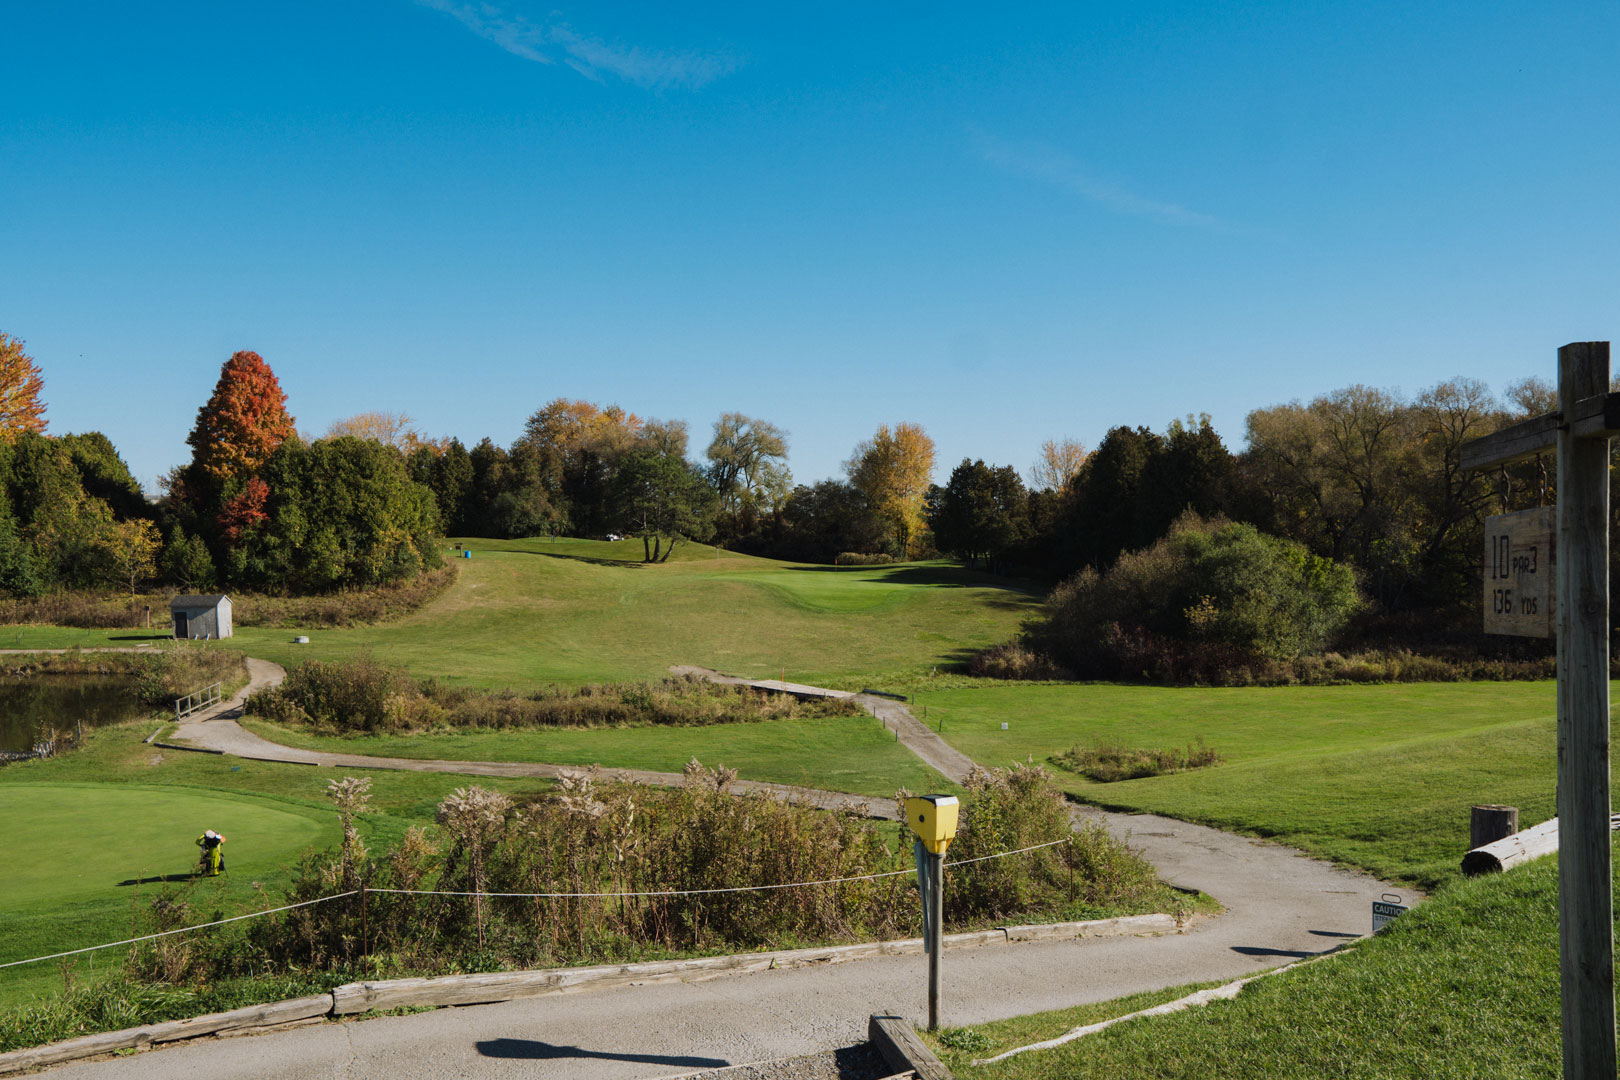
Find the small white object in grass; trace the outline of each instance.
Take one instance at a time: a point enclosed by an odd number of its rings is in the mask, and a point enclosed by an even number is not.
[[[308,644],[310,640],[308,636],[301,635],[294,637],[294,644]]]
[[[1002,722],[1000,726],[1001,730],[1005,731],[1009,729],[1009,725],[1008,722]]]

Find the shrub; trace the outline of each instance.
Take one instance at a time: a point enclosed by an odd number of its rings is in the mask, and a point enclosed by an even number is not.
[[[1223,761],[1222,756],[1199,741],[1185,748],[1175,748],[1147,750],[1108,746],[1093,748],[1075,746],[1053,757],[1053,762],[1064,768],[1103,783],[1148,777],[1211,766]]]
[[[1342,628],[1359,605],[1351,570],[1310,554],[1299,544],[1265,535],[1246,523],[1206,522],[1189,514],[1163,539],[1143,551],[1128,553],[1105,575],[1085,573],[1058,589],[1051,602],[1055,617],[1098,640],[1098,629],[1114,623],[1181,640],[1224,645],[1274,659],[1285,659],[1321,648]]]
[[[281,686],[255,695],[248,701],[247,712],[281,722],[304,723],[336,731],[401,732],[440,726],[500,729],[526,727],[617,727],[643,725],[697,726],[723,723],[754,722],[806,716],[854,716],[862,711],[853,701],[833,699],[801,700],[740,685],[717,683],[694,676],[671,677],[659,681],[549,688],[526,695],[443,687],[431,681],[416,681],[401,669],[389,669],[371,659],[343,662],[308,661],[293,670]]]
[[[970,863],[946,872],[946,919],[964,923],[983,918],[1002,918],[1016,913],[1081,905],[1080,909],[1097,911],[1136,906],[1159,888],[1152,866],[1099,825],[1073,829],[1065,800],[1051,784],[1051,775],[1039,765],[1014,765],[1011,769],[976,770],[968,777],[961,823],[950,850],[950,862],[963,862],[1000,852],[1032,847],[1067,838],[1067,842],[1005,858]]]
[[[1313,555],[1298,543],[1262,534],[1251,525],[1204,520],[1187,513],[1166,536],[1148,548],[1123,555],[1105,575],[1089,568],[1057,587],[1047,601],[1045,620],[1031,630],[1032,643],[1082,674],[1150,678],[1168,681],[1220,671],[1267,668],[1267,661],[1285,661],[1322,648],[1341,631],[1360,603],[1351,569]]]
[[[346,874],[358,871],[368,890],[364,915],[355,900],[313,905],[189,935],[184,949],[166,957],[144,948],[133,970],[143,979],[197,984],[258,972],[364,970],[380,973],[432,973],[588,961],[643,959],[683,952],[770,947],[916,935],[921,921],[914,880],[908,875],[868,877],[911,866],[909,834],[903,825],[868,821],[857,810],[822,811],[760,792],[736,794],[736,771],[692,762],[682,787],[666,790],[621,783],[595,769],[565,773],[558,789],[512,806],[480,788],[459,789],[440,806],[440,846],[414,828],[394,847],[373,853],[308,854],[294,872],[289,894],[264,906],[312,900],[340,892]],[[946,872],[946,914],[953,926],[980,924],[1014,915],[1063,917],[1145,910],[1173,905],[1148,864],[1099,826],[1087,826],[1066,843],[1014,856],[954,866]],[[1070,836],[1067,809],[1038,766],[976,774],[968,786],[961,829],[950,853],[953,862]],[[165,926],[184,911],[188,893],[167,893],[150,917]],[[782,885],[849,878],[824,885],[690,895],[740,885]],[[390,893],[386,889],[484,890],[482,897]],[[554,896],[504,896],[500,893],[550,893]]]
[[[240,626],[267,626],[291,628],[324,627],[344,627],[382,623],[405,617],[440,595],[454,582],[457,570],[454,566],[444,566],[405,580],[363,589],[350,589],[318,596],[275,596],[253,593],[233,595],[234,619]]]
[[[895,556],[885,553],[871,553],[841,552],[834,557],[834,564],[844,566],[859,566],[888,565],[900,561]]]
[[[976,676],[1014,680],[1064,680],[1073,678],[1072,674],[1054,662],[1050,656],[1018,643],[1005,643],[974,652],[968,662],[969,673]]]
[[[243,654],[227,650],[177,643],[150,654],[137,654],[138,690],[141,701],[147,705],[172,707],[174,699],[191,694],[215,682],[221,683],[223,693],[227,696],[249,680]]]
[[[248,592],[232,592],[233,620],[236,626],[341,627],[379,623],[405,617],[444,592],[455,579],[456,567],[445,566],[405,581],[314,596],[277,596]],[[160,634],[168,624],[168,608],[173,592],[145,593],[133,598],[126,593],[106,593],[90,590],[59,591],[35,598],[23,597],[0,598],[0,624],[40,624],[92,629],[142,628],[149,618]]]
[[[334,729],[370,732],[397,731],[431,723],[443,715],[421,693],[415,681],[400,669],[390,668],[368,657],[347,661],[308,660],[293,668],[280,686],[252,695],[247,704],[247,712],[283,722],[301,722]]]

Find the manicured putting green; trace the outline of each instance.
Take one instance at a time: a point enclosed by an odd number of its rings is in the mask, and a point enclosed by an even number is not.
[[[62,785],[25,783],[0,787],[0,820],[15,823],[8,838],[4,889],[0,891],[0,913],[17,913],[51,904],[127,898],[131,882],[143,879],[174,879],[189,874],[197,862],[196,836],[209,827],[227,836],[226,857],[229,876],[243,880],[275,870],[309,846],[325,846],[336,834],[335,820],[325,824],[312,814],[254,798],[202,790],[116,785]]]

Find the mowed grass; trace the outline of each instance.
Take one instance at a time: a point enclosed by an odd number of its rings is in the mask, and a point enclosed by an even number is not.
[[[966,1053],[940,1048],[946,1063],[963,1080],[1076,1080],[1128,1077],[1156,1080],[1299,1078],[1545,1078],[1560,1072],[1560,1011],[1556,858],[1545,858],[1506,874],[1459,882],[1345,953],[1250,984],[1233,1000],[1173,1015],[1133,1020],[1056,1048],[1024,1054],[995,1065],[973,1066],[973,1060],[1060,1035],[1075,1026],[1124,1015],[1196,989],[1188,987],[972,1028],[985,1048]]]
[[[1280,840],[1315,854],[1427,889],[1454,878],[1468,840],[1470,807],[1478,802],[1517,805],[1524,827],[1553,816],[1556,761],[1554,685],[1543,683],[1415,684],[1223,689],[1122,686],[1105,684],[1014,686],[922,693],[933,726],[943,721],[945,739],[984,765],[1047,759],[1071,746],[1184,747],[1200,738],[1225,758],[1224,764],[1183,773],[1101,784],[1053,767],[1060,786],[1085,801],[1113,808],[1157,813]]]
[[[279,896],[303,851],[335,848],[340,838],[338,819],[325,796],[326,783],[345,772],[156,749],[141,743],[151,726],[138,722],[88,731],[85,748],[51,760],[0,767],[0,819],[12,824],[0,886],[0,963],[124,939],[146,931],[145,906],[164,888],[183,889],[196,859],[195,837],[208,827],[226,834],[227,874],[192,883],[189,894],[198,921],[264,905],[255,881],[271,896]],[[474,781],[454,775],[365,771],[373,782],[373,812],[361,817],[360,830],[374,846],[393,842],[412,824],[430,824],[438,802],[453,789]],[[0,970],[0,1006],[61,989],[61,978],[55,961]],[[547,781],[479,778],[476,782],[517,796],[548,789]],[[110,970],[122,958],[122,949],[86,955],[73,962],[80,974]],[[141,877],[176,879],[124,885]]]
[[[787,679],[819,685],[863,685],[875,672],[919,673],[958,662],[972,650],[1010,637],[1039,599],[1014,582],[940,562],[854,569],[792,564],[684,545],[670,564],[642,565],[639,541],[469,541],[474,558],[458,561],[459,578],[444,595],[402,620],[379,626],[339,630],[309,629],[310,645],[293,645],[296,630],[238,627],[233,644],[250,655],[289,665],[308,657],[339,658],[368,653],[420,675],[473,686],[516,689],[662,677],[673,664],[695,664],[746,677]],[[0,642],[7,634],[29,636],[28,628],[0,628]]]
[[[678,772],[694,757],[707,766],[736,768],[745,779],[849,792],[886,800],[902,787],[915,791],[955,791],[956,787],[909,752],[877,718],[865,716],[795,719],[694,727],[666,726],[590,729],[532,729],[384,736],[321,736],[250,718],[244,725],[267,739],[302,748],[375,756],[462,761],[534,762]]]

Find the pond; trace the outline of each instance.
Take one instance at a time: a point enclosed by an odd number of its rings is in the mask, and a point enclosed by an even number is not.
[[[128,676],[41,674],[27,677],[0,677],[0,751],[27,751],[52,728],[60,732],[72,732],[80,721],[87,727],[117,722],[137,717],[144,711],[135,698],[135,680]]]

